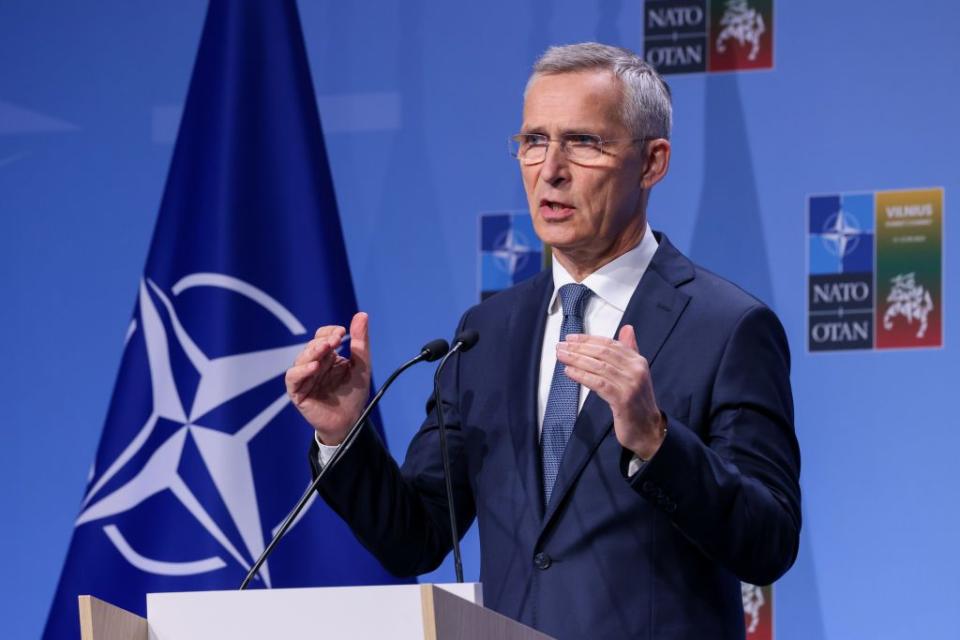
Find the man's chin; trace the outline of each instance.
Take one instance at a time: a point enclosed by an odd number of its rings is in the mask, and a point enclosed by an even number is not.
[[[553,250],[565,253],[576,248],[576,243],[572,243],[567,239],[542,235],[541,234],[540,239],[545,246],[546,250]]]
[[[551,251],[555,256],[558,254],[568,257],[577,256],[583,252],[584,242],[572,242],[567,239],[566,241],[558,239],[553,241],[544,240],[545,250]]]
[[[534,231],[543,243],[555,248],[573,248],[584,242],[583,233],[578,233],[576,229],[568,223],[560,222],[548,222],[534,218]]]

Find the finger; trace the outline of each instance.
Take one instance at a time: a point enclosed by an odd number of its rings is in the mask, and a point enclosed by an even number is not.
[[[341,368],[349,369],[349,361],[339,356],[330,349],[329,345],[322,345],[328,350],[325,356],[318,360],[311,360],[295,366],[288,370],[285,378],[288,394],[298,402],[313,391],[317,384],[331,385],[336,386],[341,376],[335,374]]]
[[[287,370],[285,377],[285,385],[288,394],[295,403],[298,402],[305,395],[304,388],[307,384],[316,380],[319,363],[315,361],[311,361],[300,365],[294,366]]]
[[[567,352],[591,357],[609,363],[619,369],[625,371],[636,365],[638,354],[621,344],[613,341],[609,343],[581,342],[562,342],[557,345],[558,353],[562,350]]]
[[[622,375],[622,371],[613,360],[603,347],[596,347],[597,351],[605,350],[595,355],[576,350],[568,349],[561,345],[557,350],[557,359],[565,365],[573,366],[586,371],[605,377],[610,377]]]
[[[319,343],[324,342],[330,345],[334,351],[338,351],[346,342],[350,340],[350,336],[345,328],[341,326],[332,326],[330,331],[321,331],[325,328],[318,330],[317,335],[314,340]]]
[[[369,340],[369,321],[368,314],[363,312],[359,312],[353,316],[350,327],[351,343],[350,342],[351,360],[356,360],[369,367],[370,363]]]
[[[323,382],[333,388],[337,388],[349,379],[351,370],[350,361],[342,358],[340,358],[330,369]]]
[[[311,340],[307,343],[294,362],[294,366],[300,365],[312,361],[320,361],[325,358],[329,358],[334,350],[333,346],[329,342],[329,338]]]
[[[635,352],[639,352],[635,331],[632,325],[625,325],[619,330],[618,339],[621,344],[628,347]]]
[[[603,336],[584,334],[570,333],[565,336],[565,341],[573,343],[583,343],[605,345],[615,345],[617,341]]]
[[[569,378],[593,391],[612,406],[618,402],[619,394],[619,388],[617,384],[606,377],[581,369],[577,367],[568,365],[564,367],[564,372]]]
[[[324,339],[330,336],[336,335],[338,340],[346,334],[346,330],[343,326],[335,325],[327,325],[317,329],[314,338]]]
[[[559,344],[572,351],[586,354],[613,362],[622,370],[643,370],[648,368],[648,362],[639,352],[635,331],[631,325],[624,325],[619,332],[618,340],[597,336],[593,336],[582,334],[571,334],[567,336],[567,341]]]

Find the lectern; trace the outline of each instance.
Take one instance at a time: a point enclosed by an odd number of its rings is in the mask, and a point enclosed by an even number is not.
[[[322,638],[421,640],[477,640],[494,638],[506,640],[550,640],[548,636],[483,607],[480,584],[414,585],[193,592],[148,594],[147,599],[147,618],[141,617],[91,596],[79,596],[81,640],[207,640],[227,637],[232,640]]]

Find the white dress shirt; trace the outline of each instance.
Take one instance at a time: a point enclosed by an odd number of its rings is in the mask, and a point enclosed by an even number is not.
[[[581,283],[591,289],[593,293],[587,300],[584,310],[584,330],[586,334],[614,337],[630,299],[651,261],[658,245],[648,224],[638,245],[586,277]],[[538,392],[538,435],[542,430],[542,426],[557,357],[556,352],[562,321],[562,307],[557,291],[562,286],[576,281],[555,258],[552,263],[554,291],[548,307],[541,355]],[[324,466],[337,447],[324,445],[318,440],[320,466]],[[641,467],[641,460],[635,456],[630,463],[628,472],[631,476]],[[581,384],[578,412],[582,407],[589,390]]]

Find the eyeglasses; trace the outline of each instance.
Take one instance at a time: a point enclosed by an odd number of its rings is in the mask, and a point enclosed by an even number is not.
[[[562,135],[559,140],[560,148],[569,160],[575,163],[586,164],[597,164],[607,153],[604,148],[615,143],[626,142],[633,143],[646,141],[653,138],[644,138],[609,140],[605,140],[594,134],[568,133]],[[508,145],[510,155],[516,158],[526,165],[538,164],[545,161],[549,144],[554,141],[548,135],[532,133],[520,133],[509,138]]]

